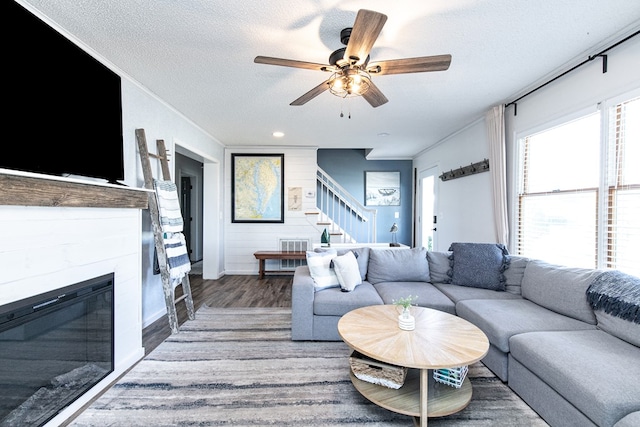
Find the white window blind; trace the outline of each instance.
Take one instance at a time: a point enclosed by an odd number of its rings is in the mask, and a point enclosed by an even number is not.
[[[610,119],[601,133],[601,113],[597,112],[521,139],[519,174],[517,254],[569,266],[593,268],[612,268],[640,276],[640,97],[612,106],[605,116]]]
[[[592,268],[596,266],[597,211],[600,153],[600,116],[598,112],[582,118],[525,138],[523,151],[519,213],[518,253],[531,257],[565,265],[588,267]]]
[[[609,160],[607,181],[608,201],[606,223],[607,230],[606,251],[606,263],[605,267],[618,269],[640,277],[640,97],[620,104],[612,108],[609,115]]]

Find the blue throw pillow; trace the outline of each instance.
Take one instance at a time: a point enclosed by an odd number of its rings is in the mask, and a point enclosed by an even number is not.
[[[506,287],[506,279],[503,273],[508,268],[510,259],[509,260],[508,252],[504,245],[499,244],[481,243],[453,243],[449,249],[453,253],[449,256],[451,269],[446,273],[450,278],[449,283],[457,285],[487,289],[499,291],[504,291]]]

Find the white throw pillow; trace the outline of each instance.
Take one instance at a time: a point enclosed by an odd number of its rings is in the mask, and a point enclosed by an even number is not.
[[[357,260],[353,252],[349,251],[344,254],[345,255],[335,257],[333,261],[335,273],[339,282],[341,289],[348,292],[354,290],[356,286],[362,283],[362,281]]]
[[[337,257],[337,251],[333,250],[328,250],[328,251],[320,253],[312,251],[306,251],[306,260],[312,277],[314,282],[315,291],[333,287],[339,287],[340,285],[334,269],[331,268],[331,263],[334,258]]]

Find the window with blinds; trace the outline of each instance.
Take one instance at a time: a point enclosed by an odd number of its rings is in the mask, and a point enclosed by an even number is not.
[[[520,139],[520,154],[519,171],[517,254],[569,266],[595,268],[613,268],[640,276],[640,150],[640,98],[617,104],[603,114],[610,119],[603,123],[601,111]]]
[[[640,97],[614,106],[609,115],[609,159],[607,179],[606,236],[604,257],[606,257],[603,267],[618,269],[640,277]]]

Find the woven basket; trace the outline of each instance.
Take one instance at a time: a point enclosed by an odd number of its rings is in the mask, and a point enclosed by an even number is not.
[[[408,370],[408,368],[385,363],[369,358],[354,350],[349,359],[351,370],[356,377],[360,380],[390,388],[395,389],[399,389],[404,383]]]

